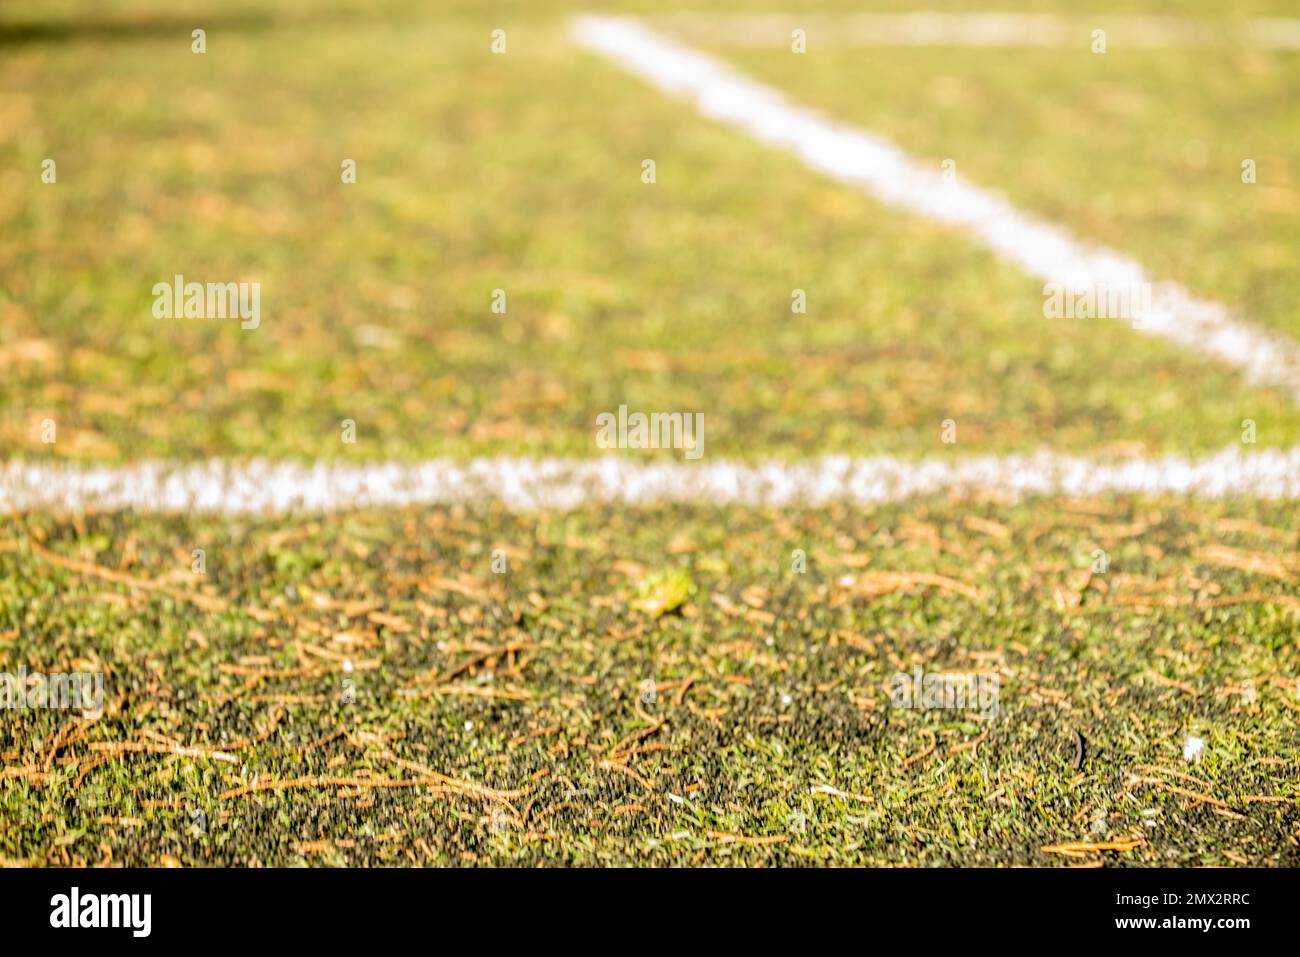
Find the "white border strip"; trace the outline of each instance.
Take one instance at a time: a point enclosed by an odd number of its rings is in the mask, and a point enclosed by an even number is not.
[[[668,93],[692,102],[703,115],[741,129],[761,142],[790,151],[814,169],[861,188],[886,203],[942,223],[963,227],[1002,257],[1047,283],[1060,283],[1066,290],[1128,289],[1151,284],[1151,309],[1132,326],[1219,360],[1242,371],[1251,383],[1279,387],[1300,403],[1300,347],[1283,337],[1233,320],[1220,304],[1198,299],[1175,283],[1152,283],[1138,263],[1111,249],[1085,246],[1058,227],[1016,210],[1003,198],[959,179],[945,180],[938,170],[915,160],[888,141],[791,103],[778,91],[750,79],[713,58],[660,35],[633,18],[588,15],[575,18],[571,26],[577,41]]]
[[[919,11],[899,14],[786,14],[690,12],[655,14],[651,20],[700,42],[722,45],[788,47],[793,29],[804,29],[809,49],[847,45],[884,46],[1055,47],[1090,51],[1093,30],[1104,29],[1109,49],[1198,48],[1244,46],[1263,50],[1300,51],[1300,20],[1283,18],[1209,19],[1169,16],[1135,16],[1099,14],[1088,17],[1030,13],[975,12],[961,13]]]
[[[800,462],[734,463],[645,462],[618,455],[589,460],[485,458],[459,463],[444,459],[420,463],[316,464],[211,461],[195,465],[66,466],[16,463],[0,466],[0,513],[133,510],[162,513],[268,514],[315,513],[370,507],[439,506],[497,501],[514,510],[550,509],[567,510],[592,505],[674,503],[739,506],[816,506],[834,502],[872,504],[941,493],[961,497],[990,494],[1013,498],[1029,495],[1085,496],[1100,493],[1164,494],[1210,498],[1247,495],[1262,499],[1300,499],[1300,449],[1230,449],[1198,460],[1179,457],[1107,461],[1044,452],[1022,455],[922,459],[826,457]]]

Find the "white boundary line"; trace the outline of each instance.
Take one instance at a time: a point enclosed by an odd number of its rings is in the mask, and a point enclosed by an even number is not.
[[[1300,347],[1279,335],[1233,320],[1221,305],[1197,298],[1175,283],[1152,283],[1138,263],[1114,250],[1084,245],[1056,226],[1018,211],[1000,196],[958,179],[947,180],[888,141],[794,104],[774,89],[746,77],[717,60],[667,38],[631,17],[586,15],[574,18],[571,29],[578,42],[668,93],[692,102],[703,115],[740,129],[761,142],[793,153],[814,169],[862,189],[886,203],[942,223],[963,227],[996,253],[1046,283],[1060,283],[1066,290],[1128,289],[1151,284],[1151,310],[1132,326],[1219,360],[1242,371],[1250,383],[1278,387],[1300,403]]]
[[[788,14],[689,12],[656,14],[648,19],[704,43],[747,46],[789,46],[793,29],[804,29],[809,48],[851,45],[880,46],[1068,47],[1089,51],[1094,29],[1104,29],[1109,49],[1201,48],[1239,45],[1259,49],[1300,52],[1300,18],[1207,19],[1173,16],[1138,16],[1103,14],[1084,16],[1026,13],[976,12],[960,13],[919,11],[899,14]]]
[[[931,458],[911,461],[888,456],[861,458],[830,456],[800,462],[734,463],[643,462],[617,455],[588,460],[483,458],[460,464],[446,459],[420,463],[316,464],[211,461],[195,465],[68,466],[22,463],[0,466],[0,513],[136,510],[140,512],[246,514],[317,513],[368,507],[433,506],[495,501],[513,509],[573,509],[587,505],[675,503],[782,507],[822,505],[833,502],[872,504],[943,493],[956,497],[1050,495],[1083,496],[1106,492],[1220,498],[1244,494],[1262,499],[1300,499],[1300,446],[1288,450],[1231,448],[1201,459],[1179,457],[1107,461],[1045,452],[1023,455]]]

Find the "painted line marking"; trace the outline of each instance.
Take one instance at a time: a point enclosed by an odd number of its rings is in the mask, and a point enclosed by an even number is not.
[[[150,513],[269,514],[316,513],[375,507],[435,506],[497,501],[514,510],[550,509],[571,510],[590,505],[676,503],[707,505],[793,507],[840,503],[873,504],[936,494],[966,497],[989,493],[1012,498],[1037,495],[1087,496],[1103,492],[1220,498],[1244,494],[1262,499],[1300,499],[1300,448],[1247,450],[1233,447],[1197,460],[1174,455],[1157,458],[1106,460],[1044,452],[1021,455],[925,458],[827,456],[800,462],[647,462],[614,455],[593,459],[481,458],[459,463],[446,459],[412,463],[322,464],[255,461],[228,464],[219,460],[187,465],[144,463],[122,466],[86,466],[16,463],[0,466],[0,513],[133,510]]]

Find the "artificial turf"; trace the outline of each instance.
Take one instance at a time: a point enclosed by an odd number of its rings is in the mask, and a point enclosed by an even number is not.
[[[1053,450],[1199,453],[1239,442],[1247,418],[1265,446],[1300,442],[1300,415],[1284,395],[1246,385],[1238,374],[1109,320],[1045,320],[1041,286],[958,233],[902,214],[713,122],[572,44],[559,6],[529,13],[444,12],[256,18],[212,12],[202,56],[179,25],[69,35],[10,44],[0,65],[0,419],[0,450],[9,457],[89,462],[228,457],[403,459],[504,453],[594,455],[596,415],[619,408],[704,413],[710,456],[756,459],[827,452],[924,456],[941,450],[941,423],[955,421],[961,451]],[[1093,206],[1073,174],[1089,165],[1068,122],[1035,135],[1040,113],[1003,110],[998,166],[948,108],[919,153],[958,154],[961,172],[996,189],[1020,176],[1016,156],[1073,157],[1048,171],[1076,205],[1048,210],[1069,224]],[[889,72],[911,78],[896,97],[855,82],[827,99],[827,76],[872,74],[860,57],[824,50],[805,56],[790,91],[872,125],[880,112],[916,118],[927,89],[954,68],[924,51],[892,51]],[[1275,302],[1289,301],[1260,250],[1286,240],[1269,210],[1261,210],[1249,247],[1225,241],[1215,262],[1160,273],[1247,308],[1255,298],[1226,296],[1247,282]],[[154,318],[152,288],[181,274],[191,282],[260,282],[261,325],[248,331],[232,320]],[[1017,54],[988,78],[972,74],[966,123],[982,131],[1003,86],[1044,67]],[[1151,202],[1113,220],[1135,239],[1182,232]],[[1142,153],[1176,198],[1188,177]],[[1213,125],[1236,100],[1212,98],[1196,122]],[[491,53],[490,30],[505,17],[507,53]],[[1270,109],[1268,137],[1282,138],[1289,112]],[[1035,80],[1046,110],[1065,94]],[[58,182],[41,182],[43,159],[57,160]],[[1245,198],[1281,188],[1272,172]],[[641,182],[643,159],[657,161],[656,183]],[[356,160],[357,182],[342,183],[342,160]],[[1178,249],[1204,242],[1204,231],[1188,230]],[[1240,281],[1223,279],[1222,263],[1241,264]],[[806,294],[806,313],[792,312],[794,290]],[[57,424],[57,442],[43,442],[46,419]]]
[[[91,722],[64,711],[0,710],[0,859],[34,864],[1300,864],[1300,570],[1295,503],[1106,497],[1086,500],[920,501],[863,509],[582,508],[570,513],[509,514],[489,506],[251,518],[96,514],[0,516],[0,670],[104,672],[107,711]],[[917,456],[1022,450],[1196,454],[1240,442],[1249,418],[1263,447],[1300,442],[1300,416],[1284,396],[1115,323],[1043,320],[1041,287],[952,231],[902,215],[698,115],[569,42],[565,24],[586,2],[284,2],[271,11],[242,0],[178,12],[157,0],[53,1],[0,19],[0,459],[93,463],[245,457],[375,460],[513,453],[596,455],[596,415],[619,408],[705,413],[708,458],[799,460],[823,452]],[[958,172],[1275,330],[1295,332],[1288,250],[1294,246],[1293,56],[1225,51],[1111,53],[1067,67],[1054,52],[818,49],[806,55],[720,48],[717,54],[829,114],[887,135],[922,158],[957,158]],[[181,273],[192,280],[261,282],[261,326],[152,317],[152,285]],[[890,680],[917,667],[998,678],[997,711],[894,708]],[[1098,11],[1216,14],[1214,3],[1147,0]],[[640,14],[698,5],[683,0],[600,5]],[[1239,183],[1236,153],[1261,159],[1258,185]],[[717,8],[788,11],[789,2],[733,0]],[[1238,13],[1284,14],[1278,0],[1242,0]],[[1074,12],[1066,0],[1034,0],[1026,9]],[[192,28],[207,29],[208,53],[190,53]],[[932,9],[980,9],[986,1],[935,2]],[[43,159],[57,159],[58,182],[40,182]],[[357,160],[357,183],[340,181],[342,159]],[[643,159],[657,160],[657,183],[640,182]],[[508,53],[490,53],[496,28],[507,29]],[[860,8],[848,0],[824,0],[819,13]],[[792,290],[806,291],[807,313],[791,313]]]
[[[1156,280],[1175,280],[1198,295],[1223,302],[1243,318],[1295,338],[1300,335],[1300,317],[1294,307],[1300,286],[1294,255],[1300,243],[1300,153],[1294,132],[1300,125],[1300,107],[1294,93],[1300,70],[1300,54],[1243,47],[1133,49],[1116,40],[1103,55],[1090,52],[1085,33],[1076,49],[909,47],[839,44],[830,36],[803,55],[793,55],[781,36],[768,47],[714,50],[724,59],[808,105],[882,135],[938,169],[946,159],[969,181],[1007,195],[1016,206],[1065,227],[1083,240],[1117,249],[1139,261]],[[1244,183],[1242,163],[1254,162],[1253,181]]]
[[[242,521],[132,515],[30,516],[9,523],[0,537],[0,658],[5,670],[106,672],[106,713],[87,723],[68,711],[8,711],[1,722],[0,852],[8,862],[152,865],[729,863],[1294,865],[1300,861],[1297,543],[1292,505],[1108,499],[954,503],[788,512],[670,508],[522,515],[459,508]],[[997,712],[895,708],[890,681],[916,668],[998,675]],[[1184,760],[1188,736],[1205,741],[1204,755]],[[205,550],[206,574],[191,572],[196,548]]]

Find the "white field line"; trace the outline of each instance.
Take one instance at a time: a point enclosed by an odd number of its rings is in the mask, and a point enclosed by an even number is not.
[[[793,153],[814,169],[862,189],[886,203],[942,223],[963,227],[996,253],[1041,280],[1075,292],[1132,289],[1151,284],[1150,308],[1129,321],[1134,327],[1212,357],[1240,370],[1252,384],[1278,387],[1300,403],[1300,346],[1281,336],[1232,319],[1222,305],[1197,298],[1173,282],[1152,283],[1139,263],[1114,250],[1085,245],[1057,226],[1017,210],[1002,197],[956,178],[947,181],[937,169],[917,161],[889,141],[794,104],[774,89],[753,80],[709,56],[655,32],[634,18],[590,15],[575,18],[571,27],[577,41],[668,93],[692,102],[703,115],[738,128],[761,142]]]
[[[212,461],[194,465],[67,466],[24,463],[0,465],[0,513],[137,510],[141,512],[245,514],[317,513],[368,507],[434,506],[493,501],[515,510],[546,509],[568,510],[590,505],[676,503],[781,507],[822,505],[833,502],[870,504],[935,494],[964,497],[990,494],[1013,499],[1033,495],[1083,496],[1107,492],[1218,498],[1242,495],[1263,499],[1300,499],[1300,449],[1231,449],[1200,459],[1178,457],[1108,461],[1043,452],[1023,455],[932,458],[912,461],[886,456],[863,458],[832,456],[797,462],[645,462],[614,455],[589,460],[483,458],[464,463],[442,460],[405,464],[310,464]]]
[[[1173,16],[1127,16],[1121,15],[1063,16],[1051,14],[974,12],[968,13],[915,12],[899,14],[772,14],[681,12],[655,15],[653,21],[702,43],[745,46],[788,46],[794,29],[804,29],[809,49],[845,45],[872,46],[1072,47],[1088,53],[1094,29],[1105,30],[1108,50],[1235,46],[1300,52],[1300,19],[1267,18],[1247,19],[1202,19]]]

